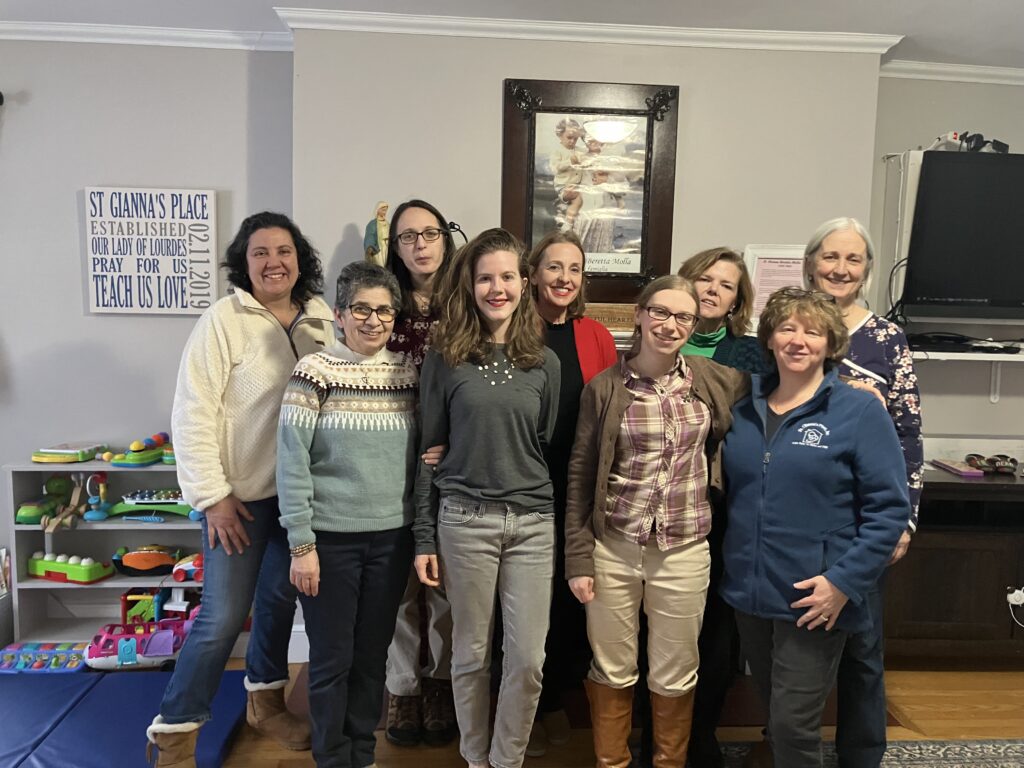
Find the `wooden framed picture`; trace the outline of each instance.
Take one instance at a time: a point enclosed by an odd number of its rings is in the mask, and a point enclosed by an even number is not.
[[[522,238],[529,248],[554,229],[572,230],[579,236],[585,250],[588,298],[596,302],[630,303],[649,280],[670,271],[679,87],[675,86],[524,80],[504,81],[502,201],[502,226]]]

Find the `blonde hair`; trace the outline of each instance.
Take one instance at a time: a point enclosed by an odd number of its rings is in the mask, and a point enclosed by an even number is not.
[[[432,345],[443,357],[447,365],[454,368],[466,362],[478,363],[490,358],[493,352],[494,344],[485,326],[475,299],[474,286],[475,269],[478,262],[485,255],[499,251],[510,251],[516,256],[519,275],[525,279],[527,275],[524,245],[512,234],[501,228],[492,228],[482,232],[457,251],[449,268],[444,273],[436,294],[441,298],[441,317],[432,337]],[[521,298],[513,313],[506,337],[506,355],[515,367],[525,369],[539,367],[545,360],[543,339],[539,315],[535,312],[530,292],[524,288]]]
[[[699,296],[693,283],[687,278],[677,275],[665,275],[655,279],[644,287],[637,298],[636,307],[645,309],[653,296],[662,290],[679,290],[683,291],[694,300],[695,308],[699,306]],[[640,325],[635,325],[631,341],[631,346],[625,356],[628,360],[634,357],[640,352],[642,340]]]
[[[723,261],[733,264],[738,268],[740,275],[737,285],[736,303],[727,316],[726,323],[733,337],[743,337],[750,329],[753,312],[754,292],[746,265],[740,254],[724,246],[703,250],[691,257],[680,266],[677,274],[694,282],[717,262]]]
[[[554,244],[563,243],[571,244],[579,250],[581,257],[581,266],[585,271],[586,256],[578,236],[572,230],[564,231],[555,230],[544,236],[531,251],[527,259],[529,278],[533,277],[539,267],[547,248]],[[576,319],[584,316],[586,303],[585,291],[586,279],[584,274],[581,281],[577,295],[567,308],[567,319]],[[534,301],[538,301],[538,291],[536,286],[531,283],[530,292]]]
[[[843,321],[841,310],[832,297],[816,290],[791,287],[786,287],[772,293],[760,316],[758,330],[758,341],[767,356],[772,357],[772,353],[768,346],[768,342],[777,327],[794,315],[806,320],[809,324],[825,331],[827,335],[827,355],[826,370],[833,364],[838,364],[844,357],[849,347],[849,333]]]

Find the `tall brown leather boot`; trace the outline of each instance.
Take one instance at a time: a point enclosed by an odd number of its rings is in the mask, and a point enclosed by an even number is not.
[[[655,768],[685,768],[691,728],[695,690],[691,690],[679,697],[667,697],[651,692],[654,749],[653,764]]]
[[[158,750],[156,768],[196,768],[195,749],[200,723],[167,724],[159,714],[147,729],[147,740],[146,759],[148,764],[152,764],[152,756],[154,747]]]
[[[307,719],[298,717],[287,709],[284,698],[284,682],[267,684],[253,684],[246,678],[247,699],[246,716],[247,723],[263,735],[272,739],[280,745],[290,750],[309,750],[311,746],[310,726]]]
[[[629,768],[631,757],[628,747],[628,739],[632,726],[632,717],[633,687],[616,689],[585,679],[584,685],[589,700],[597,768]]]

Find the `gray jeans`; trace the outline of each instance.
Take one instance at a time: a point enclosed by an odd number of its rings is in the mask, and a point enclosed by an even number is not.
[[[759,618],[737,610],[735,614],[743,653],[749,663],[752,675],[768,705],[769,713],[768,735],[771,742],[775,765],[786,768],[818,768],[822,766],[821,737],[821,721],[827,697],[834,684],[847,633],[837,628],[827,632],[822,628],[811,630],[796,627],[796,622]]]
[[[541,689],[545,639],[548,631],[554,560],[554,514],[531,512],[514,504],[482,503],[451,495],[441,500],[438,530],[439,555],[453,620],[452,680],[456,713],[461,734],[460,753],[469,762],[489,762],[496,768],[519,768],[522,764]],[[489,736],[490,658],[496,596],[500,599],[504,634],[504,659],[492,740]]]
[[[451,639],[452,627],[450,606],[443,590],[427,587],[420,582],[413,566],[399,609],[394,635],[388,653],[386,672],[386,688],[392,694],[398,696],[417,696],[421,694],[421,679],[426,678],[441,680],[451,680]],[[423,606],[427,612],[426,666],[421,666],[421,593],[424,599]]]

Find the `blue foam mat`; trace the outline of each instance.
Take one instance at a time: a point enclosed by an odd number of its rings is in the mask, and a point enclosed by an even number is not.
[[[171,673],[137,671],[84,676],[100,678],[38,745],[18,768],[53,768],[72,765],[76,768],[142,768],[148,765],[145,759],[146,729],[157,712]],[[196,752],[197,765],[201,768],[218,768],[225,760],[235,731],[244,716],[246,701],[242,671],[224,672],[212,706],[212,719],[200,729]],[[40,681],[40,676],[30,676],[33,683]],[[54,679],[81,676],[55,676]]]
[[[17,766],[22,763],[64,717],[99,683],[101,676],[88,674],[24,674],[0,674],[0,766]]]

